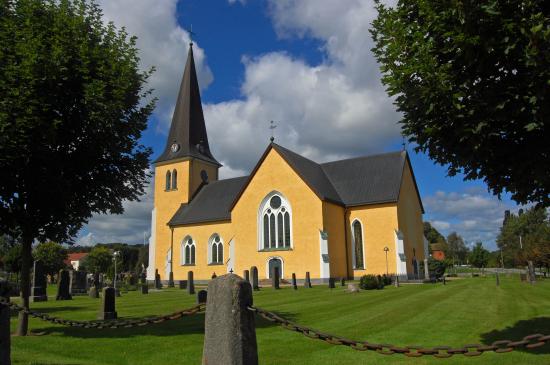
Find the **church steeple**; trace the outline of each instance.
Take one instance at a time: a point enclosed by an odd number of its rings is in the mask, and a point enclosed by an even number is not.
[[[189,47],[188,55],[186,64],[178,95],[169,133],[164,151],[155,161],[156,163],[188,157],[199,159],[220,166],[222,165],[213,157],[210,151],[203,113],[199,88],[196,72],[193,54],[192,42]]]

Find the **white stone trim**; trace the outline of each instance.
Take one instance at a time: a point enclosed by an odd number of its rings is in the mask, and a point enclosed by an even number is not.
[[[147,280],[155,280],[155,262],[156,240],[156,208],[153,208],[151,212],[151,235],[149,239],[149,243],[148,252],[149,256],[148,265],[146,273]]]
[[[281,263],[281,266],[280,279],[283,279],[284,277],[284,266],[285,264],[283,258],[279,256],[269,256],[265,262],[266,263],[265,266],[266,278],[269,278],[269,261],[272,259],[279,259]]]
[[[330,278],[330,256],[329,258],[329,262],[324,262],[323,258],[323,254],[329,255],[328,246],[328,236],[325,240],[322,235],[327,233],[319,230],[319,244],[320,252],[319,256],[320,262],[320,278],[322,279],[326,279]]]
[[[395,236],[396,268],[396,274],[400,276],[407,276],[407,270],[406,261],[407,259],[405,255],[404,246],[404,238],[402,232],[398,230],[395,230]]]

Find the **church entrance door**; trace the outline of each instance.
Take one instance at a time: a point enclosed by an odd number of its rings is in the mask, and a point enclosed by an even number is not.
[[[281,278],[283,277],[282,268],[282,263],[280,259],[278,258],[271,258],[269,261],[268,266],[269,264],[269,278],[272,278],[273,276],[274,268],[278,266],[279,276]]]

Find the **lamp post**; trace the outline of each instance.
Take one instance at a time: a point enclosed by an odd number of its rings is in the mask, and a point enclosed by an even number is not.
[[[387,277],[389,275],[388,266],[388,253],[389,249],[386,245],[383,250],[384,250],[385,254],[386,262],[386,273]]]

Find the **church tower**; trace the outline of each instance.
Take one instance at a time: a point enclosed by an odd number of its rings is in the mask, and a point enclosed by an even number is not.
[[[169,133],[164,151],[154,162],[155,171],[154,184],[154,208],[152,214],[152,229],[149,250],[149,269],[147,273],[148,279],[152,279],[154,275],[154,267],[158,268],[162,279],[166,281],[168,271],[163,270],[170,254],[171,231],[167,224],[181,204],[187,204],[192,200],[195,194],[204,184],[218,180],[218,171],[221,164],[215,159],[210,151],[203,113],[199,88],[194,61],[192,43],[189,48],[187,60],[177,99]]]

